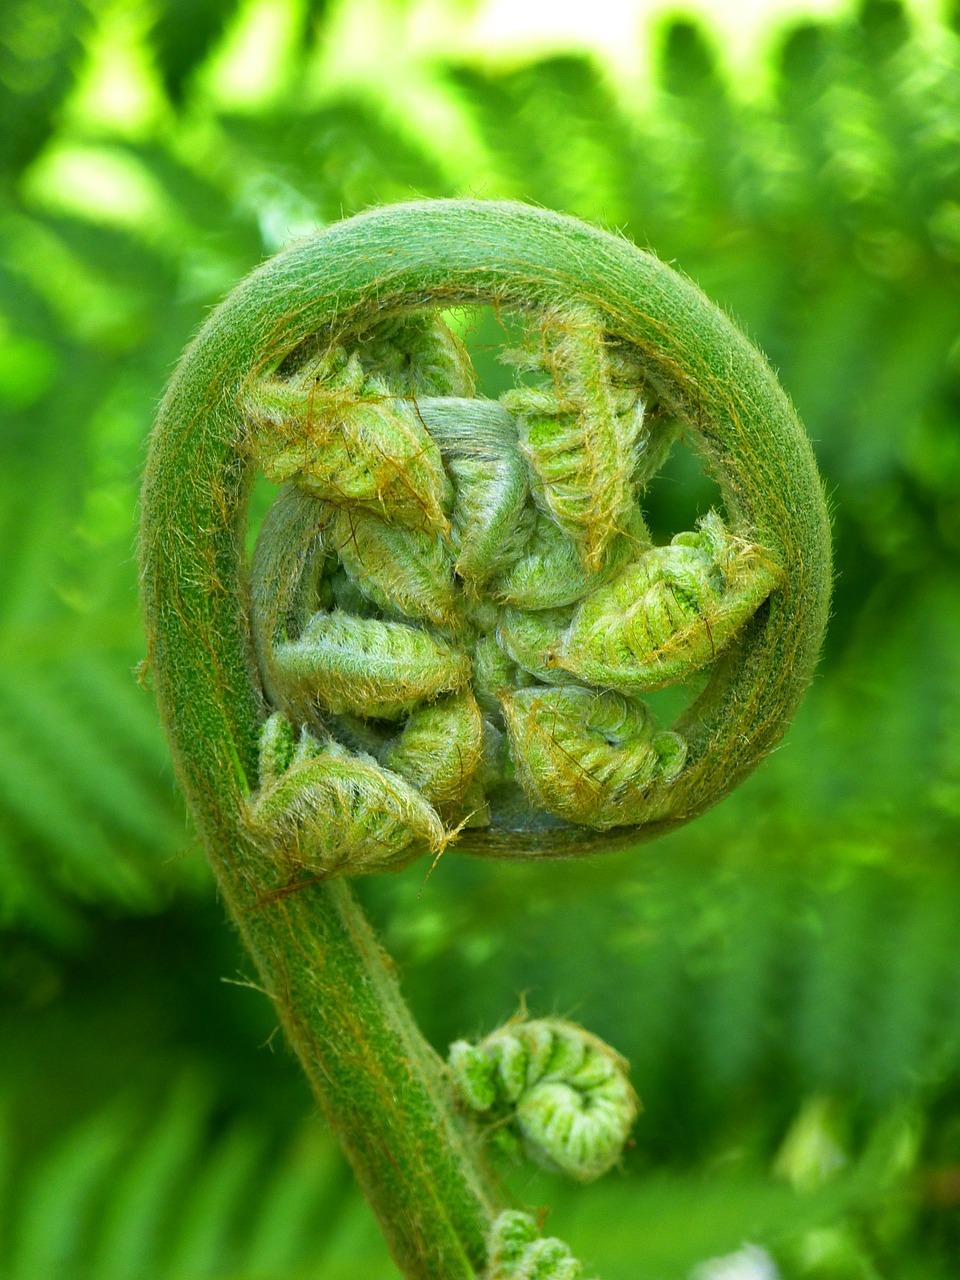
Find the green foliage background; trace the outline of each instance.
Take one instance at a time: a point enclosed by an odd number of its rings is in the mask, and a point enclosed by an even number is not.
[[[415,72],[445,123],[441,141],[404,117],[400,90],[323,82],[329,13],[317,0],[299,5],[284,78],[251,106],[230,110],[209,91],[210,71],[237,11],[235,0],[160,0],[149,8],[100,0],[8,0],[0,13],[0,1248],[0,1275],[15,1280],[256,1280],[396,1274],[224,921],[175,787],[150,695],[134,679],[142,648],[133,547],[139,470],[154,406],[179,352],[212,303],[287,236],[381,201],[461,193],[524,198],[602,222],[674,262],[728,309],[769,355],[813,436],[833,501],[838,572],[833,623],[819,677],[783,747],[722,808],[657,844],[582,865],[508,867],[447,856],[421,893],[422,867],[360,887],[433,1043],[489,1029],[525,1003],[582,1020],[629,1056],[646,1110],[623,1168],[592,1188],[571,1190],[521,1168],[504,1174],[523,1202],[555,1205],[549,1224],[608,1280],[680,1280],[749,1240],[770,1252],[782,1276],[898,1280],[956,1276],[960,1267],[960,136],[960,7],[947,5],[940,24],[915,29],[896,0],[865,0],[846,18],[792,25],[772,46],[767,96],[745,100],[718,60],[710,32],[683,16],[661,24],[645,106],[585,55],[556,56],[509,66],[437,60]],[[155,109],[139,127],[83,113],[84,85],[105,24],[135,29]],[[650,497],[654,527],[675,531],[711,504],[711,484],[680,450]],[[486,376],[496,379],[483,327],[472,336]]]

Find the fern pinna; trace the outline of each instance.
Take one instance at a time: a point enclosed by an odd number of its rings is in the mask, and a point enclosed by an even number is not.
[[[448,1069],[419,1035],[388,966],[342,877],[401,867],[418,855],[469,852],[504,858],[569,857],[654,837],[693,818],[728,793],[778,741],[812,675],[825,623],[831,566],[826,511],[809,444],[769,368],[741,334],[689,283],[629,243],[562,216],[511,203],[439,200],[370,211],[286,251],[249,277],[213,315],[180,363],[157,418],[144,488],[141,563],[152,670],[177,769],[232,915],[402,1270],[411,1277],[566,1277],[581,1271],[562,1243],[540,1239],[532,1220],[503,1207],[471,1119],[495,1116],[547,1164],[588,1179],[614,1163],[637,1107],[618,1055],[570,1024],[540,1019],[454,1049]],[[656,547],[641,518],[644,488],[678,434],[690,439],[719,483],[725,510]],[[522,336],[504,356],[518,383],[496,403],[477,395],[472,367],[442,312],[485,305],[511,317]],[[248,494],[258,467],[282,489],[248,568],[245,552]],[[669,727],[658,724],[648,693],[693,682],[697,695]]]

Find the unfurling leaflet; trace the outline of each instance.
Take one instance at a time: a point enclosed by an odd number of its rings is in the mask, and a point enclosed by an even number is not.
[[[518,1136],[526,1155],[542,1166],[582,1182],[593,1181],[609,1170],[620,1158],[640,1108],[623,1059],[599,1039],[573,1023],[551,1018],[511,1022],[475,1045],[461,1040],[451,1045],[448,1061],[459,1099],[482,1120],[500,1128],[508,1123]]]
[[[349,713],[372,719],[398,720],[439,695],[465,686],[469,677],[468,657],[442,636],[403,623],[377,618],[356,617],[338,610],[314,613],[297,639],[276,647],[272,658],[277,685],[312,701],[319,709],[332,713]]]
[[[679,680],[713,661],[776,586],[783,572],[763,549],[730,534],[717,514],[711,511],[702,519],[697,532],[677,534],[668,547],[651,547],[612,581],[586,596],[552,655],[553,662],[587,683],[628,692],[658,688]]]
[[[368,756],[350,752],[331,739],[321,744],[304,728],[294,743],[292,728],[281,713],[273,713],[263,728],[260,757],[261,787],[249,804],[249,825],[255,836],[281,857],[292,878],[304,872],[322,878],[338,875],[398,870],[425,851],[436,853],[444,849],[448,836],[432,805],[399,774],[387,772]]]
[[[644,403],[639,386],[643,376],[638,364],[610,347],[600,315],[583,306],[543,314],[537,327],[530,330],[526,348],[507,357],[525,371],[540,374],[543,384],[518,388],[503,397],[508,408],[518,415],[521,449],[531,465],[534,490],[542,505],[576,547],[587,572],[600,568],[605,550],[637,500],[636,473],[644,446]]]
[[[687,751],[686,743],[676,732],[659,731],[646,704],[624,698],[617,694],[570,687],[549,689],[541,687],[500,694],[508,733],[524,790],[545,810],[565,820],[604,830],[656,815],[658,805],[668,804],[669,785],[683,770]]]
[[[390,395],[386,386],[366,378],[357,354],[348,359],[340,348],[334,350],[287,381],[274,377],[259,379],[245,401],[252,448],[268,478],[277,483],[294,478],[308,494],[336,505],[344,504],[394,522],[435,531],[449,527],[444,508],[449,505],[449,489],[438,451],[409,404]]]

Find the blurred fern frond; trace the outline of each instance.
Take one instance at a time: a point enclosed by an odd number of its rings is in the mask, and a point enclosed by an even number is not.
[[[488,147],[499,181],[497,194],[535,201],[613,226],[622,227],[645,187],[655,193],[658,183],[648,183],[643,137],[597,65],[588,57],[575,54],[549,57],[508,71],[478,68],[464,63],[447,69],[449,85]]]
[[[7,1280],[171,1280],[276,1280],[369,1276],[371,1280],[397,1276],[362,1198],[353,1194],[349,1173],[331,1137],[315,1122],[280,1140],[249,1118],[218,1126],[212,1117],[208,1091],[192,1079],[184,1079],[159,1109],[134,1096],[93,1114],[30,1157],[7,1135],[7,1176],[0,1192],[0,1271]]]
[[[0,118],[4,123],[0,143],[0,192],[36,156],[56,128],[59,111],[74,82],[75,66],[91,24],[90,10],[84,0],[53,0],[41,8],[29,0],[9,0],[0,13]]]
[[[270,184],[298,194],[305,206],[315,209],[318,223],[336,220],[376,203],[387,203],[415,195],[424,197],[450,194],[441,156],[423,139],[391,119],[377,96],[352,92],[321,106],[264,112],[257,116],[224,116],[219,123],[235,152],[235,165],[259,174],[263,192],[269,198]]]
[[[208,1088],[185,1076],[158,1107],[133,1094],[85,1117],[64,1134],[37,1144],[16,1131],[10,1107],[2,1148],[5,1160],[0,1188],[0,1269],[6,1280],[346,1280],[392,1280],[397,1271],[331,1137],[316,1121],[279,1137],[249,1115],[217,1120]],[[811,1098],[788,1128],[782,1155],[771,1172],[754,1154],[735,1153],[728,1168],[705,1180],[699,1170],[660,1172],[641,1181],[611,1178],[588,1190],[570,1188],[546,1174],[510,1178],[520,1202],[556,1198],[556,1221],[609,1280],[683,1280],[698,1261],[734,1250],[748,1237],[789,1261],[812,1231],[828,1229],[860,1236],[862,1262],[891,1255],[891,1235],[899,1242],[911,1227],[912,1215],[902,1216],[895,1229],[876,1230],[916,1169],[923,1135],[912,1111],[891,1112],[854,1145],[824,1130],[827,1113],[823,1101]],[[825,1163],[819,1148],[825,1141],[836,1154]],[[804,1270],[790,1266],[783,1274],[800,1280]],[[700,1205],[692,1220],[690,1202]]]
[[[0,907],[5,924],[26,925],[51,937],[71,936],[80,919],[71,904],[86,903],[134,913],[159,908],[176,884],[198,884],[198,859],[170,861],[188,846],[189,838],[149,695],[136,687],[135,668],[142,655],[131,522],[136,500],[144,424],[155,396],[150,383],[180,344],[173,320],[180,308],[164,305],[178,287],[176,275],[160,256],[125,233],[60,217],[40,219],[21,213],[8,220],[4,290],[0,300],[0,341],[36,354],[6,395],[6,427],[0,439],[0,470],[10,482],[0,495],[0,520],[5,552],[0,570]],[[61,309],[77,303],[63,290],[74,282],[81,306],[75,326],[65,324]]]
[[[238,0],[170,0],[156,11],[152,34],[152,41],[167,92],[175,104],[182,103],[190,75],[203,63],[222,37],[229,24],[241,7]]]

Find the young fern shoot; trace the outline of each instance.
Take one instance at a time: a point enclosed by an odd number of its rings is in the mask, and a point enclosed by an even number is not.
[[[157,417],[144,488],[141,558],[150,665],[176,765],[228,907],[404,1275],[422,1280],[565,1280],[583,1273],[562,1242],[541,1238],[531,1217],[503,1206],[479,1140],[485,1134],[583,1182],[617,1163],[639,1108],[622,1058],[580,1028],[559,1020],[516,1020],[473,1046],[458,1040],[446,1067],[421,1037],[344,878],[401,869],[421,855],[471,853],[506,859],[572,857],[649,839],[693,818],[727,794],[779,740],[810,680],[825,626],[831,569],[826,508],[809,444],[772,372],[743,336],[688,281],[624,241],[556,213],[499,202],[434,201],[370,211],[289,249],[253,273],[214,313],[181,361]],[[723,507],[655,546],[641,512],[644,492],[678,436],[696,448],[720,486]],[[443,319],[445,309],[488,305],[512,319],[523,338],[502,357],[516,372],[516,386],[496,400],[482,394],[465,348]],[[280,487],[248,566],[245,553],[249,488],[257,470]],[[645,693],[695,679],[700,692],[673,724],[658,724]]]

